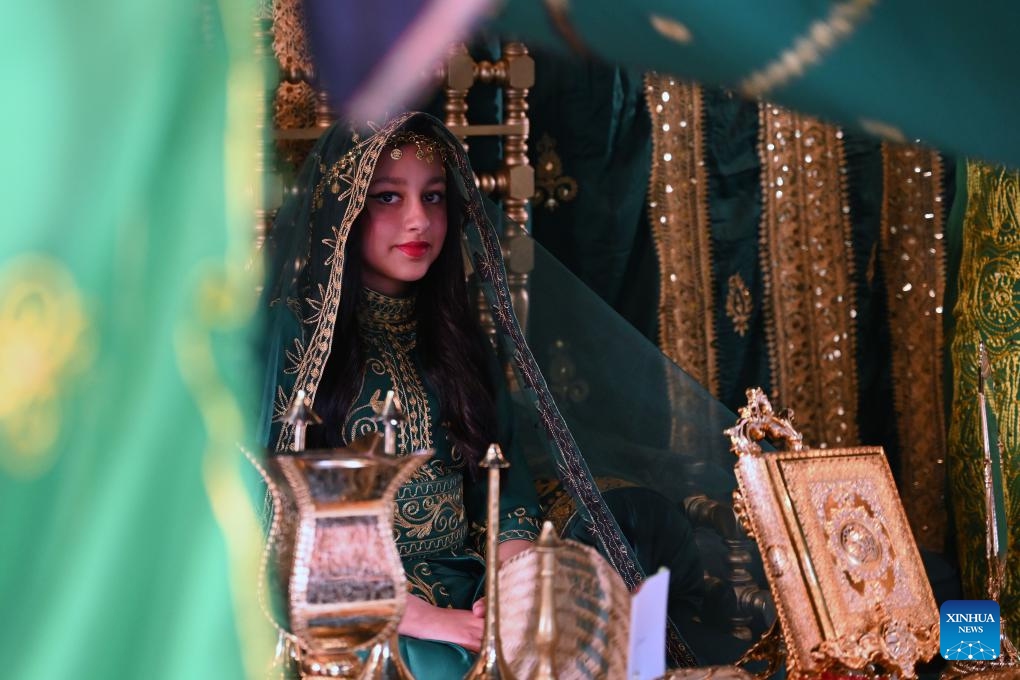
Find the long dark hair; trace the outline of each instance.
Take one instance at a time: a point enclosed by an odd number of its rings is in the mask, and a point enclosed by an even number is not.
[[[416,284],[417,350],[426,382],[437,392],[440,405],[439,420],[446,428],[473,477],[488,445],[495,440],[497,430],[490,363],[486,356],[491,350],[470,307],[460,244],[466,212],[461,193],[451,180],[452,170],[447,167],[447,231],[442,250],[424,278]],[[358,332],[357,303],[362,285],[361,241],[363,230],[357,219],[348,238],[342,283],[342,294],[334,330],[333,346],[324,371],[316,407],[324,422],[321,427],[309,429],[309,445],[330,447],[347,445],[343,425],[362,378],[364,356]]]

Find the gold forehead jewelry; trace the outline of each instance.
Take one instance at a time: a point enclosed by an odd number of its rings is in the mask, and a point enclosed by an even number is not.
[[[402,147],[407,145],[414,144],[416,148],[415,157],[430,164],[432,163],[436,154],[445,160],[445,149],[437,139],[416,132],[404,131],[398,131],[389,138],[387,145],[391,147],[390,156],[393,160],[400,160],[403,155]]]

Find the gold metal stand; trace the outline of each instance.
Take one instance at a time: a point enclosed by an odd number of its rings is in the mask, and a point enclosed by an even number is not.
[[[552,522],[546,521],[535,549],[540,554],[540,593],[537,632],[536,639],[537,663],[528,680],[556,680],[555,650],[558,636],[555,615],[554,591],[556,568],[556,541],[555,532]]]
[[[480,465],[488,469],[488,499],[486,569],[486,606],[484,630],[481,648],[476,662],[464,677],[464,680],[517,680],[503,657],[499,631],[498,541],[500,470],[509,466],[498,444],[491,444],[488,449],[486,456]]]
[[[374,646],[367,660],[359,680],[415,680],[413,676],[400,655],[397,636],[393,635],[387,642]]]

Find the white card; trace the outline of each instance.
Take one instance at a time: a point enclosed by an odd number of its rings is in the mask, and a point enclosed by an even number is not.
[[[646,579],[631,600],[630,635],[628,661],[627,680],[653,680],[665,674],[665,654],[667,607],[669,580],[669,570],[663,567],[654,575]]]

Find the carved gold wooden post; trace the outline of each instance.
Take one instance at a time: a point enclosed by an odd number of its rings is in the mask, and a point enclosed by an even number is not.
[[[508,281],[513,299],[514,308],[522,327],[526,326],[529,305],[528,284],[534,261],[533,245],[526,233],[529,200],[534,193],[534,171],[527,157],[529,126],[527,97],[529,89],[534,85],[534,61],[522,43],[509,41],[502,46],[502,57],[497,61],[474,61],[463,44],[452,47],[447,60],[444,108],[447,126],[466,143],[471,136],[502,136],[504,155],[502,166],[493,172],[476,172],[476,179],[480,189],[503,202],[504,211],[511,220],[501,237],[504,258],[508,267]],[[474,125],[468,122],[466,97],[469,89],[475,82],[496,84],[502,88],[505,119],[502,124]],[[494,331],[490,317],[479,319],[489,333]]]
[[[272,4],[272,47],[279,69],[279,80],[273,100],[273,129],[278,156],[296,169],[301,166],[318,137],[333,123],[336,117],[325,92],[315,88],[316,73],[305,29],[302,0],[275,0]],[[270,205],[278,205],[282,199]]]
[[[528,203],[534,192],[534,171],[529,163],[527,155],[527,138],[529,131],[528,107],[527,100],[528,89],[534,85],[534,61],[528,54],[527,49],[521,42],[505,43],[503,50],[503,60],[507,63],[506,84],[503,94],[507,125],[515,130],[506,134],[504,146],[504,160],[508,184],[504,200],[504,209],[513,222],[504,233],[504,257],[508,264],[508,280],[516,313],[524,328],[528,319],[529,301],[528,281],[534,266],[533,243],[524,231],[528,221]]]
[[[464,128],[468,126],[467,113],[468,106],[466,100],[467,94],[475,79],[475,64],[464,44],[458,44],[451,47],[447,61],[445,93],[446,97],[446,102],[444,106],[446,125],[452,128]],[[462,140],[465,135],[461,134]]]

